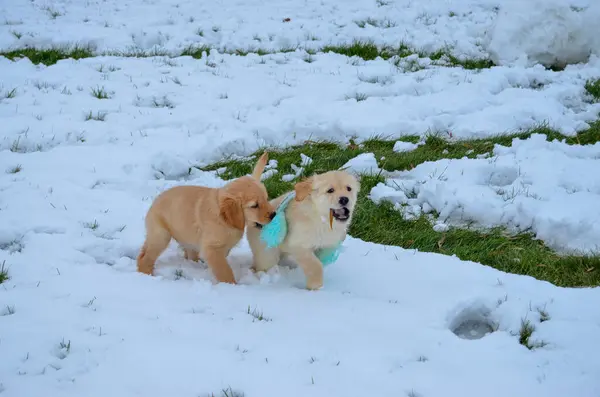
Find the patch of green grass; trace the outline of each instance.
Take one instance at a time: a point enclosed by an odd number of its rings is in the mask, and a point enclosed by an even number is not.
[[[64,15],[59,11],[49,6],[46,6],[44,9],[48,15],[51,19],[55,19],[59,16],[60,16]]]
[[[15,307],[13,304],[12,306],[6,305],[6,307],[3,313],[1,314],[0,315],[5,316],[13,315],[15,312]]]
[[[354,41],[351,45],[340,45],[336,46],[332,45],[323,47],[322,52],[326,53],[331,52],[343,55],[350,57],[356,56],[361,58],[365,60],[374,60],[379,56],[385,59],[389,59],[392,55],[385,53],[381,52],[377,46],[373,43],[369,42],[358,41]]]
[[[101,64],[97,69],[99,73],[114,72],[121,69],[119,68],[114,65],[109,65],[107,66],[103,64]]]
[[[98,112],[94,115],[92,111],[91,111],[85,115],[85,121],[95,120],[96,121],[105,121],[106,115],[108,115],[104,112]]]
[[[110,97],[108,93],[105,89],[104,87],[97,87],[91,89],[91,94],[98,99],[109,99]]]
[[[535,330],[535,327],[529,320],[523,319],[521,321],[521,326],[519,332],[519,343],[524,346],[531,350],[544,347],[548,344],[544,341],[540,341],[532,342],[531,339],[532,334]]]
[[[71,347],[71,342],[70,340],[66,342],[65,343],[64,337],[61,342],[59,342],[57,351],[56,353],[58,358],[62,360],[66,358],[70,353]]]
[[[83,225],[86,229],[87,228],[91,230],[95,230],[98,229],[99,225],[96,219],[92,222],[84,222]]]
[[[308,63],[313,63],[315,61],[311,54],[309,54],[303,58],[304,61]]]
[[[358,102],[360,102],[365,101],[368,97],[369,96],[363,93],[355,93],[355,94],[347,96],[346,95],[346,100],[353,99],[354,99]]]
[[[402,43],[396,47],[379,47],[372,42],[356,40],[350,44],[325,46],[319,50],[305,50],[312,55],[318,52],[326,53],[332,52],[350,57],[356,56],[364,60],[373,60],[378,57],[387,60],[395,56],[403,58],[416,53],[420,58],[428,57],[435,61],[445,60],[445,63],[437,62],[441,65],[460,66],[466,69],[481,69],[493,66],[493,62],[488,59],[471,59],[461,60],[451,54],[450,49],[439,50],[432,53],[417,50]],[[26,57],[36,64],[41,63],[47,65],[55,64],[58,60],[70,58],[78,59],[94,56],[89,48],[76,48],[71,50],[55,49],[39,50],[31,48],[27,48],[8,52],[0,52],[0,56],[4,56],[10,59],[21,57]],[[252,53],[261,56],[270,54],[294,52],[302,47],[290,47],[270,50],[260,48],[240,49],[224,49],[224,53],[245,56]],[[145,51],[141,49],[131,49],[127,51],[115,51],[102,54],[106,56],[110,55],[124,57],[144,57],[163,56],[170,57],[174,55],[160,49],[154,49],[150,51]],[[201,59],[204,52],[210,53],[211,47],[204,45],[199,46],[189,46],[176,56],[190,56],[196,59]],[[387,21],[387,28],[393,26],[391,21]],[[386,23],[385,21],[370,22],[375,23]]]
[[[174,104],[170,101],[166,95],[160,98],[154,97],[153,97],[151,105],[156,108],[174,108]]]
[[[15,174],[21,171],[22,170],[22,166],[19,164],[11,168],[7,169],[7,171],[6,172],[10,174]]]
[[[545,322],[551,319],[550,315],[549,314],[545,309],[546,308],[537,308],[537,310],[540,316],[540,323]]]
[[[600,78],[596,79],[594,79],[586,81],[585,87],[586,91],[596,100],[594,101],[600,101]]]
[[[207,397],[244,397],[245,395],[244,393],[236,390],[234,390],[230,387],[227,388],[222,390],[219,394],[215,395],[216,394],[212,393]]]
[[[452,54],[449,50],[439,50],[433,53],[429,53],[418,51],[419,56],[423,58],[428,57],[434,61],[445,59],[450,65],[457,66],[461,66],[466,69],[481,69],[490,68],[494,66],[494,62],[489,59],[484,58],[476,59],[478,58],[461,60],[457,57]]]
[[[363,175],[357,207],[349,233],[354,237],[381,244],[457,256],[462,259],[481,263],[506,272],[527,275],[562,286],[600,286],[600,257],[590,256],[560,256],[528,233],[511,235],[501,228],[483,232],[467,229],[452,228],[444,233],[435,232],[430,221],[424,216],[415,220],[407,220],[389,203],[376,204],[367,197],[372,187],[385,180],[379,175]],[[496,144],[510,147],[514,138],[525,139],[535,133],[545,134],[550,139],[564,139],[569,144],[590,144],[600,141],[600,121],[589,129],[573,137],[566,137],[546,127],[510,135],[500,135],[486,139],[450,141],[441,135],[433,134],[426,137],[425,144],[410,152],[400,153],[393,152],[394,140],[387,140],[383,137],[375,137],[358,145],[352,142],[344,146],[331,142],[316,142],[308,141],[303,145],[280,148],[269,148],[269,158],[278,161],[278,173],[264,181],[271,199],[293,189],[294,183],[304,176],[340,168],[349,160],[362,153],[372,152],[378,160],[380,167],[389,171],[410,169],[426,161],[434,161],[444,158],[473,158],[480,154],[490,153]],[[255,160],[265,149],[261,149],[249,160],[227,160],[204,167],[197,167],[203,170],[216,170],[227,167],[220,177],[228,179],[250,174]],[[288,182],[282,180],[283,174],[294,174],[292,164],[299,167],[302,153],[314,160],[306,166],[298,179]],[[419,141],[418,136],[408,136],[401,139],[415,143]]]
[[[430,53],[415,49],[403,43],[395,47],[379,47],[372,42],[364,41],[355,41],[351,44],[332,46],[325,46],[322,50],[323,53],[332,52],[344,55],[349,57],[356,56],[366,60],[372,60],[380,57],[385,60],[389,59],[395,56],[402,58],[415,54],[422,58],[428,57],[434,61],[439,61],[443,59],[449,64],[453,66],[461,66],[466,69],[480,69],[493,67],[494,63],[488,59],[470,59],[462,60],[451,54],[450,49],[445,49]]]
[[[12,88],[14,89],[5,92],[3,96],[7,99],[11,99],[15,97],[16,97],[17,90],[16,88]]]
[[[0,55],[12,60],[19,58],[28,58],[32,63],[37,64],[52,65],[56,63],[60,60],[72,58],[73,59],[79,59],[92,57],[93,55],[92,51],[88,48],[84,47],[75,47],[71,49],[60,49],[58,48],[42,50],[33,48],[20,49],[6,52],[0,52]]]
[[[8,275],[8,270],[5,265],[5,260],[4,262],[3,260],[2,265],[0,265],[0,284],[1,284],[9,280],[10,278],[9,273]]]
[[[256,308],[251,310],[249,305],[247,309],[247,314],[251,315],[255,320],[259,321],[263,321],[267,322],[271,321],[271,319],[267,317],[264,316],[262,312],[257,309]]]
[[[201,59],[205,51],[208,56],[210,54],[211,48],[211,47],[203,45],[204,46],[190,46],[188,47],[184,50],[183,51],[181,55],[184,56],[190,56],[196,59]]]

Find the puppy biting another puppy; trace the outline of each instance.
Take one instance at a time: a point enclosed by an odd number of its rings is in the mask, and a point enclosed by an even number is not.
[[[249,229],[254,229],[270,222],[275,214],[273,205],[268,201],[268,194],[260,179],[268,160],[266,151],[258,160],[251,176],[240,177],[220,188],[211,188],[200,186],[178,186],[167,190],[158,195],[149,209],[145,219],[146,231],[146,239],[137,258],[137,268],[139,272],[151,275],[154,270],[156,260],[167,247],[173,237],[183,248],[186,259],[196,261],[201,257],[207,262],[217,281],[235,284],[233,272],[226,259],[231,249],[243,238],[245,225],[250,225]]]
[[[295,185],[295,200],[291,201],[285,210],[285,215],[288,227],[287,235],[281,244],[274,248],[267,248],[260,236],[260,229],[255,227],[249,227],[247,231],[247,238],[254,257],[254,271],[267,271],[278,263],[283,256],[291,256],[302,268],[306,277],[306,288],[311,290],[320,289],[323,285],[323,265],[315,254],[316,249],[337,247],[345,238],[350,224],[360,188],[358,180],[352,175],[345,171],[331,171],[321,174],[314,175]],[[277,208],[289,192],[272,200],[271,204]]]

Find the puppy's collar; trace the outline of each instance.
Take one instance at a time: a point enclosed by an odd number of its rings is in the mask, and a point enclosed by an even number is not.
[[[276,210],[276,214],[272,220],[261,229],[260,236],[262,241],[266,243],[267,248],[273,248],[279,246],[286,237],[288,228],[285,216],[285,211],[290,201],[296,196],[295,191],[291,191],[282,201]],[[317,249],[315,253],[324,266],[334,263],[338,258],[342,250],[341,242],[337,246]]]

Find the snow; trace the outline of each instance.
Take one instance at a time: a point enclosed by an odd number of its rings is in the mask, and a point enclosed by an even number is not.
[[[282,175],[281,180],[285,182],[290,182],[294,180],[300,176],[304,173],[306,167],[313,163],[313,159],[306,155],[300,152],[300,165],[291,164],[292,171],[295,173],[291,174],[286,174]]]
[[[574,63],[586,62],[591,54],[600,55],[600,38],[593,27],[600,17],[600,5],[596,2],[553,0],[530,0],[528,1],[507,1],[502,4],[497,18],[491,31],[488,47],[492,59],[497,65],[516,64],[532,65],[538,63],[548,66],[556,65],[561,66]]]
[[[592,397],[600,395],[600,356],[593,351],[600,329],[599,288],[564,289],[529,277],[514,275],[452,257],[369,243],[348,236],[338,262],[325,268],[325,288],[312,293],[303,289],[304,276],[299,268],[283,266],[256,275],[250,271],[251,253],[244,239],[229,257],[239,285],[218,285],[205,265],[185,261],[174,243],[159,259],[156,278],[137,274],[134,261],[144,237],[143,218],[153,199],[164,189],[183,184],[221,187],[223,168],[209,173],[199,169],[218,160],[245,159],[259,148],[301,144],[307,141],[360,142],[376,136],[425,135],[433,131],[457,138],[483,137],[530,128],[544,122],[570,136],[597,119],[600,104],[591,103],[582,86],[597,75],[600,59],[594,51],[587,62],[554,72],[532,63],[531,45],[515,40],[521,47],[503,66],[478,71],[432,65],[428,58],[365,61],[331,53],[310,55],[303,50],[283,54],[238,56],[214,52],[200,60],[184,57],[133,58],[113,56],[61,61],[50,67],[0,58],[0,258],[11,278],[0,285],[0,397],[49,396],[206,396],[229,387],[251,396],[330,396],[399,395]],[[96,53],[150,51],[177,54],[191,44],[229,49],[317,47],[368,38],[380,45],[404,43],[427,52],[451,45],[460,58],[486,56],[494,34],[520,34],[525,25],[511,31],[506,13],[521,6],[492,0],[444,1],[338,1],[204,2],[177,0],[76,1],[36,2],[0,2],[0,49],[67,44],[93,45]],[[505,225],[516,228],[533,227],[539,238],[558,249],[592,249],[598,241],[598,164],[600,146],[571,146],[534,137],[507,148],[496,146],[491,157],[422,163],[408,173],[384,174],[389,180],[370,191],[374,201],[393,200],[410,218],[437,211],[443,215],[432,227],[440,233],[459,222],[455,210],[459,207],[483,225]],[[298,179],[313,160],[303,153],[289,171],[271,161],[263,178]],[[350,161],[350,171],[379,170],[376,156],[367,153]],[[529,342],[541,346],[531,351],[518,343],[518,334],[524,319],[536,327]],[[579,29],[572,53],[590,44]],[[91,90],[103,90],[110,98],[97,99]],[[396,153],[412,149],[406,144],[398,144]],[[397,181],[414,190],[397,189]]]
[[[379,46],[396,46],[401,43],[428,53],[450,48],[453,54],[461,59],[490,57],[500,65],[519,63],[586,62],[589,54],[600,55],[600,39],[591,28],[600,15],[600,7],[592,0],[463,0],[459,1],[363,0],[332,1],[306,0],[300,4],[292,0],[278,0],[274,3],[238,0],[234,3],[199,3],[191,0],[109,0],[84,2],[69,0],[49,3],[45,0],[34,0],[20,4],[2,3],[0,9],[4,22],[0,27],[0,49],[8,50],[27,46],[46,47],[58,46],[71,47],[75,45],[89,47],[97,54],[114,53],[135,53],[178,54],[191,46],[211,46],[222,50],[259,49],[273,51],[300,47],[314,50],[329,45],[347,44],[354,39],[373,42]]]
[[[356,175],[369,174],[377,174],[380,170],[378,166],[377,161],[373,153],[363,153],[345,163],[340,169],[342,169],[348,172]]]
[[[560,252],[597,253],[600,249],[600,184],[597,171],[600,167],[600,142],[593,145],[570,145],[556,140],[547,142],[545,135],[535,134],[526,140],[514,139],[511,147],[496,145],[489,159],[445,159],[433,162],[425,162],[408,171],[393,172],[384,184],[379,184],[370,192],[374,202],[390,201],[401,211],[406,209],[409,215],[415,215],[415,206],[418,212],[429,213],[433,210],[439,213],[439,221],[460,226],[471,225],[485,227],[504,226],[514,231],[531,231],[549,246]]]
[[[6,22],[0,29],[0,48],[13,48],[28,45],[42,46],[79,44],[91,46],[97,52],[124,51],[128,52],[155,51],[180,52],[191,45],[211,45],[222,49],[255,48],[274,50],[293,48],[297,46],[314,49],[330,44],[348,43],[354,38],[372,41],[380,45],[397,45],[402,42],[427,51],[433,51],[452,43],[457,53],[472,57],[486,56],[481,44],[497,13],[497,1],[481,0],[470,0],[458,2],[395,0],[368,1],[360,0],[334,1],[306,0],[299,3],[293,0],[278,0],[274,3],[243,0],[224,3],[200,3],[190,0],[110,0],[83,2],[71,0],[50,3],[44,0],[34,0],[30,2],[13,5],[9,2],[0,3],[0,13]]]
[[[421,142],[415,144],[415,143],[410,142],[398,141],[394,144],[393,148],[393,152],[400,153],[408,152],[412,151],[416,149],[422,144],[425,144]]]
[[[428,131],[451,131],[456,138],[491,136],[498,133],[536,127],[545,121],[567,135],[586,128],[589,122],[596,119],[600,104],[590,102],[583,88],[587,80],[596,76],[600,58],[587,65],[576,66],[558,74],[540,67],[487,69],[479,72],[453,68],[434,67],[413,73],[403,73],[381,59],[354,65],[345,56],[334,54],[313,55],[314,63],[305,62],[305,52],[296,53],[246,57],[216,54],[199,61],[189,57],[173,58],[130,58],[104,57],[61,61],[50,67],[32,65],[28,59],[13,62],[0,57],[0,67],[3,71],[2,93],[16,88],[14,98],[3,98],[0,113],[5,121],[1,150],[17,145],[17,151],[45,150],[61,143],[77,145],[82,140],[89,144],[111,143],[116,140],[132,142],[141,136],[147,143],[160,141],[159,147],[164,150],[176,145],[176,151],[195,151],[209,156],[202,160],[208,162],[233,154],[245,155],[263,146],[298,144],[308,140],[331,140],[368,139],[375,135],[396,136],[403,134],[422,135]],[[388,76],[394,81],[383,85],[363,82],[358,77],[363,72]],[[346,95],[357,87],[369,97],[363,101],[347,100]],[[101,101],[92,95],[92,90],[105,90],[110,97]],[[177,139],[190,139],[192,144],[181,147]]]
[[[141,229],[136,222],[130,225],[129,241],[100,239],[79,226],[61,233],[29,232],[22,253],[9,257],[13,278],[2,292],[2,303],[14,307],[14,314],[2,317],[1,373],[5,396],[50,394],[63,396],[140,395],[206,395],[230,386],[249,395],[364,395],[373,389],[386,394],[402,394],[411,389],[423,395],[477,395],[483,387],[490,396],[564,395],[569,391],[583,397],[597,396],[600,359],[589,351],[598,331],[600,299],[596,289],[560,289],[528,277],[507,274],[450,257],[370,244],[349,237],[338,263],[327,268],[325,290],[313,293],[298,288],[303,277],[300,270],[281,268],[280,273],[266,276],[262,284],[248,273],[249,249],[243,244],[232,257],[237,275],[244,274],[244,286],[210,285],[205,268],[198,270],[171,251],[161,260],[161,278],[150,278],[134,273],[132,259],[105,252],[107,247],[137,243]],[[530,342],[548,344],[531,352],[517,342],[522,318],[528,319],[536,327]],[[474,324],[498,330],[478,340],[461,339],[450,330]],[[119,259],[112,267],[92,256],[102,254]],[[141,214],[135,199],[125,201],[126,210]],[[548,313],[551,319],[541,322],[540,309]],[[249,312],[263,315],[268,321],[257,321]],[[71,349],[59,348],[63,340]],[[180,279],[174,270],[183,268]]]

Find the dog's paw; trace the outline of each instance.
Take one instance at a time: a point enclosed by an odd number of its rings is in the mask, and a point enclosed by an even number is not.
[[[152,276],[153,274],[153,269],[143,268],[138,268],[138,272],[139,272],[146,275]]]
[[[323,281],[321,280],[309,280],[306,285],[306,289],[309,290],[313,291],[320,290],[323,286]]]

